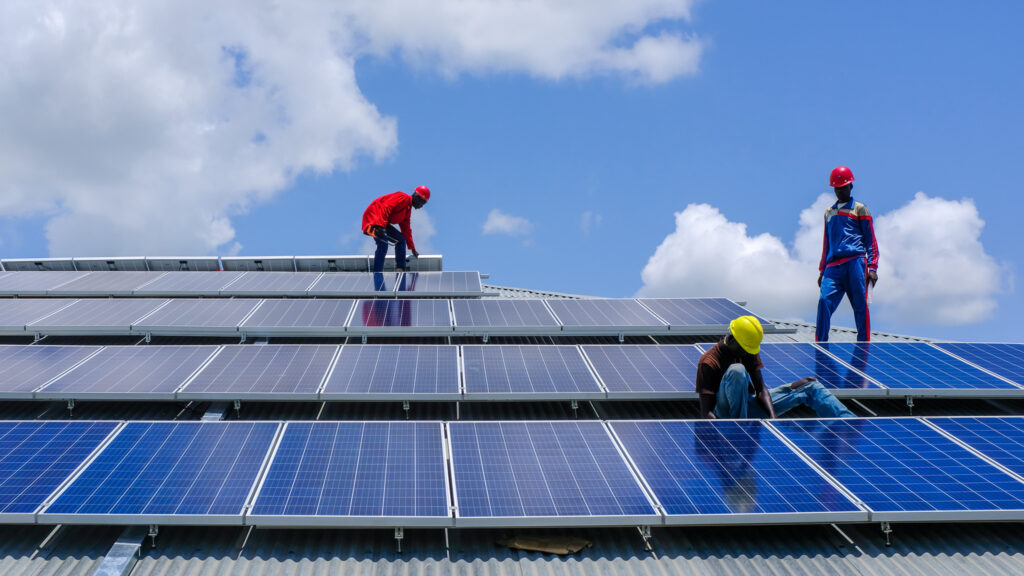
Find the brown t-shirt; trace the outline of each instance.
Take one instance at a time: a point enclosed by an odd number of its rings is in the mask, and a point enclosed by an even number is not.
[[[733,355],[723,342],[719,342],[702,355],[698,363],[696,382],[696,393],[701,394],[717,395],[721,381],[725,373],[731,365],[738,362],[742,363],[751,377],[752,383],[751,393],[760,393],[764,386],[761,370],[763,366],[759,354],[750,355],[742,351],[738,357]]]

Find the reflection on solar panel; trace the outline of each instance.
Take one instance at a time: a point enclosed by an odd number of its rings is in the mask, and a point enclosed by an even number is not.
[[[0,332],[9,333],[24,333],[27,324],[41,319],[73,303],[75,299],[34,299],[19,298],[15,299],[0,299]]]
[[[40,516],[40,521],[59,523],[150,524],[194,523],[213,524],[241,524],[243,507],[253,487],[277,430],[278,423],[252,422],[130,422]]]
[[[48,291],[78,278],[86,276],[88,272],[66,271],[26,271],[24,272],[10,272],[0,276],[0,294],[7,295],[45,295]]]
[[[459,385],[457,346],[405,345],[348,345],[343,347],[336,365],[323,390],[321,398],[327,400],[335,400],[348,398],[391,397],[399,396],[403,399],[459,399]]]
[[[1024,476],[1024,417],[957,417],[953,418],[928,418],[930,422],[937,425],[968,445],[1017,474]]]
[[[715,326],[724,331],[732,320],[740,316],[752,315],[750,311],[725,298],[658,298],[656,299],[640,299],[639,301],[668,323],[672,330],[683,329],[687,327],[700,327]]]
[[[442,526],[451,524],[441,423],[387,422],[323,422],[301,423],[289,422],[246,523],[255,525],[380,524],[382,519],[392,518],[402,526]]]
[[[325,345],[235,345],[224,347],[216,356],[177,396],[183,399],[314,399],[338,347]]]
[[[619,421],[611,424],[628,454],[664,509],[670,523],[754,522],[867,520],[867,514],[815,471],[758,420],[737,421]]]
[[[32,513],[79,467],[118,425],[114,422],[31,421],[27,422],[9,421],[0,423],[0,520],[6,522],[33,521]]]
[[[452,301],[457,332],[461,328],[479,328],[478,332],[500,333],[505,331],[520,333],[526,328],[535,328],[546,332],[557,331],[560,325],[545,306],[542,300],[534,299],[485,300],[475,299],[457,299]]]
[[[170,272],[151,282],[135,290],[135,294],[146,295],[172,296],[218,296],[222,289],[241,276],[243,272],[201,271],[192,272]]]
[[[448,272],[406,272],[400,280],[396,289],[400,292],[411,292],[423,295],[428,294],[437,295],[478,294],[482,292],[482,288],[478,272],[450,271]]]
[[[488,346],[463,346],[463,356],[466,398],[477,396],[490,399],[502,399],[551,397],[564,398],[604,397],[603,392],[591,373],[578,349],[574,346],[544,345],[513,346],[509,345],[492,345]]]
[[[0,346],[0,398],[31,398],[33,391],[98,351],[100,347],[88,346],[32,346]]]
[[[217,348],[212,346],[107,346],[86,362],[51,383],[36,395],[40,398],[82,399],[99,398],[122,400],[137,399],[174,399],[174,393],[188,378]]]
[[[607,389],[610,397],[618,396],[631,398],[650,397],[679,397],[683,395],[695,396],[696,367],[702,352],[695,346],[605,345],[583,346],[583,350]]]
[[[398,274],[393,272],[376,274],[370,273],[325,273],[308,291],[311,296],[372,296],[379,293],[390,294],[394,292]]]
[[[103,271],[89,274],[85,276],[49,290],[49,294],[58,295],[131,295],[135,289],[155,280],[165,273],[161,272],[117,271]]]
[[[1015,386],[956,359],[925,343],[905,342],[869,343],[826,343],[821,346],[841,359],[852,358],[848,363],[871,378],[892,389],[921,389],[933,392],[943,389],[964,390],[994,389],[1017,390]]]
[[[93,298],[78,300],[73,304],[43,319],[30,323],[26,330],[50,334],[81,333],[110,334],[128,334],[132,325],[139,320],[165,304],[167,300],[146,298],[128,299]]]
[[[936,343],[940,348],[980,367],[1024,386],[1024,344],[979,344],[957,343]]]
[[[907,418],[878,419],[801,420],[774,420],[771,425],[779,429],[815,462],[873,511],[871,521],[942,519],[998,519],[1001,513],[1019,519],[1024,508],[1024,485],[942,435],[919,420]]]
[[[760,349],[760,355],[764,366],[762,373],[765,383],[770,388],[796,381],[808,376],[812,376],[825,387],[840,391],[847,396],[853,391],[864,391],[865,395],[885,396],[885,390],[872,382],[856,371],[836,361],[833,357],[809,343],[763,343]]]
[[[400,329],[405,332],[430,331],[428,332],[450,331],[451,323],[448,300],[411,300],[379,299],[377,300],[360,300],[356,302],[355,312],[349,324],[349,331],[364,332],[371,332],[389,329]]]
[[[345,324],[353,306],[354,300],[332,299],[276,299],[272,300],[268,299],[242,324],[240,330],[248,334],[260,335],[311,334],[321,335],[342,334],[345,330]]]
[[[162,309],[134,325],[133,330],[138,333],[158,333],[175,334],[204,333],[231,334],[237,332],[237,327],[262,300],[256,299],[176,299],[172,300]]]
[[[222,290],[222,294],[227,295],[252,296],[304,296],[308,290],[320,276],[320,273],[310,272],[247,272]]]
[[[567,331],[582,327],[607,327],[611,331],[619,329],[642,328],[649,332],[664,331],[669,328],[649,311],[634,300],[600,299],[552,299],[546,301]]]

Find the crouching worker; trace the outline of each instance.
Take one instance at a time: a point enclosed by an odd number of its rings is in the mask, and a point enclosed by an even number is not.
[[[799,405],[809,406],[820,417],[854,417],[852,413],[822,385],[810,376],[792,383],[782,385],[770,390],[765,387],[761,372],[763,366],[759,354],[760,344],[763,338],[763,327],[754,316],[742,316],[730,322],[730,333],[700,357],[697,370],[696,390],[699,395],[701,418],[774,418]]]

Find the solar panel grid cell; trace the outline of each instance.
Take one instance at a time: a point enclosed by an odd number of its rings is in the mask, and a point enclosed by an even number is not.
[[[23,272],[9,272],[0,277],[0,294],[7,295],[45,295],[50,290],[76,279],[84,277],[89,274],[88,272],[66,271],[27,271]]]
[[[58,295],[130,295],[135,290],[157,279],[166,273],[162,272],[119,271],[104,271],[92,273],[47,291],[51,294]]]
[[[726,326],[735,318],[745,315],[752,315],[749,311],[728,299],[722,298],[662,298],[658,299],[639,299],[641,303],[652,310],[674,328],[681,328],[691,326]]]
[[[134,294],[147,295],[174,296],[214,296],[219,295],[221,290],[242,276],[243,272],[205,271],[188,271],[186,272],[169,272],[149,283],[134,290]]]
[[[398,273],[351,273],[335,272],[325,274],[311,286],[308,292],[313,296],[371,296],[379,294],[390,294],[394,292],[398,277]]]
[[[359,333],[388,332],[409,332],[426,331],[430,332],[451,331],[451,323],[448,300],[417,300],[378,299],[356,301],[355,311],[349,324],[349,331]]]
[[[610,331],[636,329],[651,331],[656,328],[662,328],[667,331],[668,327],[649,311],[634,300],[604,299],[553,299],[546,301],[558,318],[566,330],[585,328],[604,327]]]
[[[315,400],[321,383],[337,350],[337,346],[323,345],[263,345],[255,346],[237,345],[224,347],[176,396],[182,399],[272,399]]]
[[[132,330],[138,333],[175,334],[188,334],[203,333],[232,335],[236,333],[238,326],[262,300],[241,298],[225,299],[203,299],[179,298],[172,300],[157,312],[136,323]]]
[[[456,346],[410,345],[348,345],[343,347],[336,364],[324,387],[321,398],[326,400],[387,398],[455,400],[459,399],[458,353]]]
[[[315,334],[320,335],[342,334],[345,330],[345,324],[354,304],[354,300],[338,299],[268,299],[242,324],[240,330],[248,334],[261,335]]]
[[[823,385],[840,395],[886,396],[886,390],[869,380],[862,374],[838,362],[829,354],[809,343],[763,343],[760,352],[763,365],[762,375],[767,386],[774,387],[793,382],[808,376],[812,376]]]
[[[314,272],[247,272],[221,290],[221,294],[228,295],[251,296],[304,296],[321,274]]]
[[[160,399],[173,400],[175,391],[217,350],[215,346],[115,346],[104,348],[86,362],[57,379],[36,394],[40,398],[81,399],[111,399],[118,400],[141,399]]]
[[[101,348],[93,346],[0,346],[0,397],[11,398],[31,398],[33,391],[97,352]]]
[[[952,417],[948,418],[929,418],[928,421],[936,425],[970,446],[1018,475],[1024,476],[1024,417]]]
[[[439,295],[474,294],[482,292],[482,288],[478,272],[448,271],[450,272],[407,272],[400,278],[397,288],[398,292],[404,292]]]
[[[114,298],[88,298],[78,300],[70,306],[28,325],[28,330],[51,334],[87,333],[94,334],[128,334],[133,324],[164,305],[167,301],[163,299],[141,298],[124,299]]]
[[[1021,386],[1024,386],[1024,344],[982,343],[936,343],[938,347],[984,369],[1010,380]]]
[[[603,397],[604,393],[587,366],[577,346],[546,345],[502,346],[463,346],[463,360],[466,398],[514,399],[519,398],[534,399],[538,397],[557,398],[574,398]]]
[[[38,321],[53,313],[74,303],[75,299],[53,298],[38,299],[19,298],[15,299],[0,299],[0,332],[7,332],[16,334],[25,332],[26,326],[34,321]]]
[[[642,397],[670,397],[695,396],[694,390],[697,366],[701,353],[696,346],[594,345],[581,347],[607,389],[609,397],[637,398]]]
[[[540,300],[483,300],[457,299],[452,301],[457,332],[461,328],[480,328],[489,333],[500,333],[504,331],[518,332],[525,328],[534,328],[545,331],[556,332],[560,325]]]

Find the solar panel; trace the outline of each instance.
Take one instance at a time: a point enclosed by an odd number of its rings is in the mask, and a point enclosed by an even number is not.
[[[442,333],[451,332],[451,321],[448,300],[411,300],[379,299],[377,300],[360,300],[356,302],[355,311],[348,327],[348,332],[365,333],[400,332],[404,334],[413,333]]]
[[[92,257],[88,258],[73,258],[75,269],[82,271],[100,271],[104,272],[117,271],[148,271],[145,258],[139,257],[134,258],[128,257]]]
[[[822,347],[840,359],[851,358],[850,364],[874,380],[893,390],[909,390],[930,395],[959,394],[969,391],[973,395],[984,395],[986,391],[999,394],[1009,390],[1020,390],[1016,386],[969,365],[925,343],[907,342],[874,342],[870,343],[822,343]]]
[[[709,327],[714,327],[717,332],[726,333],[730,322],[738,316],[753,315],[750,311],[726,298],[646,298],[638,301],[668,323],[671,331],[679,331],[706,334]],[[766,321],[759,318],[762,324],[771,325]]]
[[[771,425],[777,428],[816,463],[871,510],[871,521],[975,520],[1024,519],[1024,485],[920,421],[912,418],[879,418],[871,419],[796,420],[774,420]]]
[[[85,524],[241,524],[243,509],[266,459],[279,425],[275,422],[129,422],[106,447],[39,516],[40,523]]]
[[[668,524],[757,523],[867,521],[868,515],[791,450],[758,420],[724,421],[621,421],[610,423],[626,452],[662,506]]]
[[[131,295],[134,290],[151,282],[162,276],[165,272],[121,271],[108,271],[104,272],[95,272],[48,290],[48,294],[60,296],[88,296]]]
[[[0,398],[11,399],[28,399],[33,397],[33,391],[97,352],[101,348],[93,346],[60,346],[28,345],[26,346],[0,346]]]
[[[489,345],[485,346],[463,346],[463,357],[466,399],[513,400],[604,398],[605,394],[589,369],[578,348],[574,346],[550,345]]]
[[[130,400],[173,400],[175,391],[218,349],[214,346],[170,346],[107,346],[86,362],[57,379],[36,394],[37,398]]]
[[[271,257],[227,257],[221,258],[222,265],[224,270],[235,271],[265,271],[288,272],[295,271],[295,267],[293,257],[289,256],[275,256]]]
[[[393,295],[398,277],[398,273],[390,272],[388,273],[325,273],[310,288],[308,292],[310,296],[335,296],[368,297],[380,295]]]
[[[67,421],[0,421],[0,521],[7,523],[24,522],[35,522],[34,513],[54,491],[58,489],[110,434],[118,425],[114,422],[90,421],[71,422]]]
[[[169,335],[201,334],[233,335],[238,333],[237,327],[262,301],[258,299],[231,298],[233,299],[174,299],[158,311],[133,325],[133,332]]]
[[[175,297],[176,296],[218,296],[223,288],[230,284],[241,276],[243,272],[199,271],[194,272],[170,272],[151,282],[135,290],[135,294],[142,295]]]
[[[219,258],[215,257],[146,257],[146,263],[149,270],[158,271],[221,271]]]
[[[240,326],[240,331],[250,335],[269,336],[294,335],[344,335],[346,322],[354,304],[354,300],[328,299],[276,299],[266,301]]]
[[[935,343],[939,348],[977,366],[1024,386],[1024,345],[1020,344],[984,343]]]
[[[403,293],[407,292],[412,295],[429,296],[479,295],[483,292],[478,271],[448,271],[446,272],[407,272],[402,275],[397,287],[398,292]]]
[[[482,526],[637,525],[660,523],[660,518],[602,423],[564,421],[552,422],[535,421],[531,422],[452,422],[448,424],[457,511],[456,526]]]
[[[0,261],[4,270],[9,271],[77,271],[72,258],[25,258],[23,259],[4,259]]]
[[[27,331],[45,334],[81,334],[128,335],[132,325],[167,303],[165,299],[134,298],[128,299],[95,298],[93,299],[81,299],[69,306],[44,318],[27,325]]]
[[[246,272],[239,278],[221,290],[222,295],[243,296],[305,296],[308,290],[320,276],[320,273],[310,272]]]
[[[46,295],[50,289],[54,289],[66,283],[89,274],[88,272],[58,271],[25,271],[23,272],[9,272],[0,276],[0,295]]]
[[[261,526],[357,526],[452,526],[441,423],[434,422],[289,422],[286,427],[279,445],[246,523]]]
[[[0,333],[7,334],[24,334],[27,324],[41,319],[73,303],[75,299],[38,299],[19,298],[15,299],[0,299]]]
[[[323,345],[233,345],[224,347],[178,394],[178,398],[192,400],[212,399],[233,400],[316,400],[319,388],[337,351],[337,346]]]
[[[332,272],[367,272],[370,270],[368,257],[366,255],[328,256],[299,256],[293,257],[297,271]]]
[[[1024,476],[1024,417],[951,417],[947,418],[928,418],[928,421],[938,426],[970,446],[1018,475]]]
[[[604,328],[609,333],[631,332],[652,333],[668,331],[668,327],[635,300],[627,299],[551,299],[546,301],[563,326],[565,331],[586,331],[590,333],[596,328]]]
[[[870,396],[883,397],[888,393],[885,389],[870,381],[862,374],[839,362],[829,354],[809,343],[763,343],[759,351],[763,365],[762,373],[766,386],[771,388],[796,381],[808,376],[813,376],[819,382],[840,396]]]
[[[696,397],[695,388],[697,363],[702,353],[696,346],[682,345],[677,346],[667,345],[589,345],[582,348],[608,392],[608,397],[629,399],[648,398],[665,398]]]
[[[455,331],[465,333],[509,334],[552,333],[560,331],[560,325],[541,300],[534,299],[483,300],[479,299],[456,299],[452,301],[455,320]]]
[[[369,399],[438,400],[456,400],[460,399],[458,364],[458,350],[456,346],[410,345],[345,345],[342,349],[337,362],[321,394],[322,400]]]

